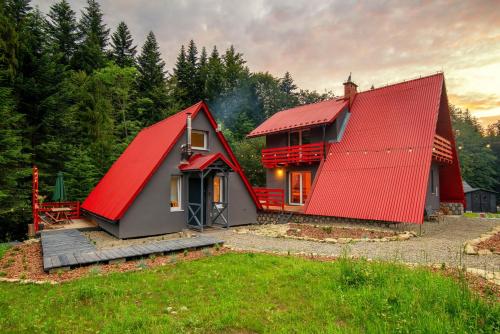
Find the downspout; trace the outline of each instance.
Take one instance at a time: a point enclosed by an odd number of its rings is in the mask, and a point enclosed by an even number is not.
[[[188,159],[191,157],[192,153],[191,144],[192,138],[191,140],[192,128],[192,124],[191,113],[188,113],[187,116],[187,125],[186,123],[187,128],[186,135],[187,133],[187,138],[186,142],[187,142],[186,152]]]

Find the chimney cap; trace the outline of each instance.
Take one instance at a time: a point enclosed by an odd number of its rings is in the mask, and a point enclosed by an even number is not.
[[[346,84],[355,85],[353,86],[357,87],[357,83],[356,85],[353,81],[352,83],[351,75],[352,77],[352,73],[351,71],[346,82],[343,83],[343,85],[348,85]]]

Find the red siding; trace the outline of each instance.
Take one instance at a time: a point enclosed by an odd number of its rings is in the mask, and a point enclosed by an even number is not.
[[[422,223],[426,196],[426,191],[432,155],[432,150],[444,79],[442,73],[431,76],[373,90],[356,94],[351,110],[351,114],[342,142],[331,144],[327,157],[320,172],[305,210],[307,214],[374,220],[415,223]],[[460,175],[451,176],[455,182],[461,183]]]

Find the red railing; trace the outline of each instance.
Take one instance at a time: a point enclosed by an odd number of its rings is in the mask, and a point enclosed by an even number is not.
[[[67,217],[70,219],[76,219],[80,218],[80,202],[49,202],[45,203],[41,203],[38,212],[50,212],[52,208],[66,208],[71,209],[67,211]]]
[[[280,166],[284,166],[292,164],[310,163],[320,161],[324,156],[324,145],[323,141],[318,143],[274,148],[263,149],[261,155],[262,164],[266,168],[274,168]]]
[[[258,188],[253,188],[256,194],[258,200],[261,204],[263,208],[269,209],[273,207],[279,209],[284,210],[284,198],[285,194],[283,189],[273,188],[264,188],[256,187]]]
[[[451,164],[453,161],[453,153],[452,149],[451,142],[443,137],[436,134],[434,138],[433,149],[433,159],[442,162]]]

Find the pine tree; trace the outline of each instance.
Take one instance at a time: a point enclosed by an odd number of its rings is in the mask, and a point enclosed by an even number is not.
[[[287,71],[284,75],[284,76],[280,81],[279,87],[284,93],[288,95],[292,95],[294,94],[297,87],[294,83],[293,78],[292,78],[290,73]]]
[[[199,60],[198,65],[198,81],[199,99],[204,101],[207,97],[207,93],[206,88],[208,73],[208,59],[207,52],[205,47],[202,47],[202,49]]]
[[[188,47],[186,61],[187,59],[187,64],[186,73],[187,77],[186,86],[187,91],[186,102],[188,105],[192,105],[200,100],[201,91],[200,84],[199,72],[198,61],[198,52],[197,47],[194,41],[190,40]]]
[[[138,87],[140,92],[147,92],[158,86],[164,86],[165,82],[165,63],[162,59],[158,44],[155,37],[154,33],[150,31],[143,46],[140,54],[137,59],[137,65],[139,73],[138,82]]]
[[[93,39],[93,42],[97,43],[101,51],[104,52],[109,38],[109,33],[110,31],[107,27],[105,23],[103,23],[103,14],[100,7],[99,3],[95,0],[88,0],[87,5],[82,12],[82,16],[79,25],[79,29],[81,36],[83,40],[89,39]]]
[[[51,6],[47,22],[48,37],[52,46],[53,52],[60,55],[59,59],[65,64],[69,64],[76,50],[76,43],[78,35],[75,13],[66,0],[61,0],[61,1]]]
[[[185,49],[184,45],[182,45],[178,54],[175,65],[173,71],[175,78],[175,85],[174,94],[175,98],[182,107],[185,107],[189,105],[188,97],[189,83],[189,66],[187,60]]]
[[[232,44],[229,49],[227,49],[223,57],[224,63],[224,74],[225,80],[226,90],[231,90],[238,86],[239,82],[244,78],[248,77],[249,73],[248,69],[245,65],[246,62],[243,58],[243,54],[236,52]]]
[[[6,6],[8,14],[11,18],[15,27],[17,31],[22,23],[22,22],[31,10],[32,8],[30,5],[31,0],[6,0]]]
[[[224,66],[218,52],[216,46],[214,46],[207,65],[207,75],[205,87],[206,91],[206,98],[209,102],[213,102],[219,97],[222,92],[223,88],[224,76]]]
[[[78,51],[73,61],[73,64],[75,68],[83,70],[89,73],[96,69],[103,67],[105,63],[105,50],[109,36],[109,30],[103,20],[103,14],[97,1],[93,0],[88,0],[87,5],[82,12],[82,16],[78,26],[79,35],[81,42],[79,46]]]
[[[125,67],[134,66],[135,64],[136,46],[133,46],[133,40],[130,32],[126,24],[122,20],[119,24],[116,31],[113,34],[111,38],[112,39],[111,46],[112,50],[111,51],[112,58],[119,67]]]

